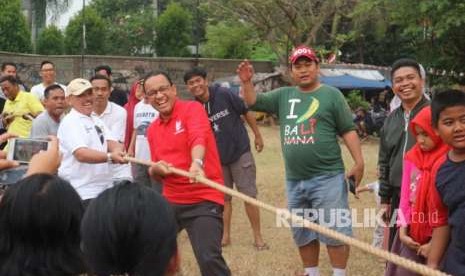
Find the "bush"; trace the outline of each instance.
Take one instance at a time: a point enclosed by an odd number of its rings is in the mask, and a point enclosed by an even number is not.
[[[353,90],[349,92],[346,98],[350,108],[354,111],[358,108],[361,107],[367,110],[370,108],[370,103],[363,98],[362,93],[360,90]]]

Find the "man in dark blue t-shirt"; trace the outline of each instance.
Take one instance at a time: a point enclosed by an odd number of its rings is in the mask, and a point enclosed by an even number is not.
[[[203,104],[208,115],[215,137],[222,165],[225,185],[232,188],[234,183],[240,192],[255,198],[257,196],[256,179],[256,171],[255,162],[250,147],[250,142],[247,131],[244,125],[242,117],[243,116],[251,128],[255,136],[255,148],[259,153],[263,148],[263,141],[257,126],[254,113],[249,112],[243,101],[229,89],[217,85],[209,86],[206,72],[203,68],[195,67],[184,74],[184,80],[190,93],[199,101]],[[245,209],[252,227],[254,236],[254,245],[257,250],[269,249],[261,236],[259,209],[252,205],[245,203]],[[232,210],[231,197],[225,194],[224,214],[223,212],[224,227],[222,245],[225,246],[230,243],[230,229]]]

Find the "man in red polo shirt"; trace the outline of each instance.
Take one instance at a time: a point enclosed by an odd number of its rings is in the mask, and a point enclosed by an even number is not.
[[[185,228],[187,232],[202,275],[230,275],[230,271],[222,256],[221,243],[223,227],[222,217],[224,201],[224,195],[220,192],[207,186],[197,183],[193,183],[192,179],[175,175],[169,173],[167,164],[190,172],[194,175],[202,175],[216,182],[223,183],[223,175],[215,140],[207,115],[201,104],[193,101],[182,101],[177,99],[176,87],[165,72],[156,72],[146,77],[143,88],[148,102],[158,111],[160,116],[148,127],[147,136],[153,161],[158,163],[150,168],[151,175],[162,178],[163,188],[163,194],[171,204],[175,212],[179,231]]]

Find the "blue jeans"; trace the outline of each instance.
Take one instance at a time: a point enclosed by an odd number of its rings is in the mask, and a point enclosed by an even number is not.
[[[303,180],[287,180],[287,186],[286,186],[288,201],[288,208],[290,212],[300,216],[304,216],[311,221],[334,230],[345,235],[352,236],[352,226],[349,206],[348,205],[348,188],[345,179],[345,174],[337,172],[335,173],[330,173]],[[303,227],[302,226],[291,226],[295,243],[300,247],[307,245],[314,240],[318,240],[328,245],[335,246],[344,244],[337,240],[332,239]]]

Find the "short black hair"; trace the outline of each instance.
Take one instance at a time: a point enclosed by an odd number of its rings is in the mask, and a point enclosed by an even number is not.
[[[48,99],[49,95],[52,90],[58,90],[58,89],[62,91],[63,91],[63,93],[65,92],[63,88],[58,84],[53,84],[51,85],[46,87],[44,91],[44,98]]]
[[[8,62],[3,62],[1,66],[1,71],[4,71],[5,70],[7,66],[12,66],[16,69],[17,69],[17,65],[15,63],[7,61]]]
[[[421,78],[423,79],[421,72],[420,64],[415,60],[413,59],[407,58],[403,58],[395,61],[391,67],[391,79],[393,78],[395,71],[403,67],[411,67],[415,69],[420,77]]]
[[[112,84],[111,80],[106,76],[99,74],[95,74],[97,75],[92,76],[89,81],[91,82],[95,80],[106,80],[108,84],[108,87],[111,88]]]
[[[42,68],[45,64],[51,64],[55,69],[55,64],[52,62],[48,60],[44,60],[46,61],[42,61],[40,66],[41,70]]]
[[[0,202],[0,275],[78,275],[86,272],[83,256],[80,247],[80,224],[84,210],[79,196],[69,182],[51,174],[34,174],[23,179],[8,188]]]
[[[101,70],[105,70],[109,76],[112,74],[112,70],[110,66],[108,65],[100,65],[96,67],[95,66],[94,73],[96,74]]]
[[[176,239],[177,235],[177,228],[174,213],[169,203],[156,191],[141,184],[125,181],[103,192],[91,202],[87,209],[81,224],[82,242],[83,251],[90,267],[90,272],[100,275],[118,275],[122,274],[137,275],[164,275],[170,260],[176,253],[177,249]]]
[[[460,90],[452,89],[445,90],[435,93],[431,104],[432,120],[433,126],[437,128],[439,120],[440,115],[446,108],[458,106],[465,106],[465,92]]]
[[[185,73],[183,78],[185,83],[187,84],[188,81],[192,78],[196,76],[199,76],[203,78],[204,79],[206,79],[207,75],[207,73],[205,69],[201,67],[193,67],[190,69]]]
[[[19,82],[17,78],[13,76],[9,75],[7,75],[0,78],[0,83],[4,83],[2,82],[7,81],[9,82],[13,85],[19,85]]]
[[[146,89],[145,87],[146,81],[150,78],[155,76],[162,75],[167,79],[170,85],[173,85],[173,83],[170,77],[166,71],[161,70],[157,70],[157,71],[150,72],[144,76],[143,81],[143,89],[144,93],[146,93]]]

